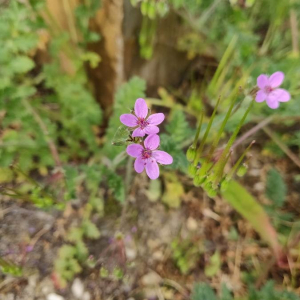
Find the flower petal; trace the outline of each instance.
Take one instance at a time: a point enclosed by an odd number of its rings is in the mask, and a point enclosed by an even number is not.
[[[147,126],[145,129],[145,133],[149,135],[158,133],[159,132],[159,128],[158,127],[154,125],[155,126]]]
[[[120,121],[125,125],[129,127],[133,127],[137,126],[137,120],[136,116],[135,116],[131,114],[122,114],[120,117]]]
[[[266,100],[267,96],[267,95],[263,90],[259,90],[256,95],[255,101],[258,102],[262,102]]]
[[[277,109],[279,106],[279,101],[276,99],[269,96],[268,98],[267,96],[266,102],[268,106],[272,109]]]
[[[137,173],[139,173],[143,172],[143,171],[145,167],[145,163],[143,159],[141,158],[143,157],[138,156],[140,157],[137,157],[134,163],[134,168]]]
[[[145,148],[147,148],[151,150],[155,150],[159,145],[160,143],[160,139],[158,135],[157,134],[153,134],[151,135],[150,135],[146,138],[144,142]]]
[[[162,123],[165,118],[165,115],[162,113],[155,113],[157,114],[153,114],[148,117],[147,122],[152,125],[158,125]]]
[[[148,159],[148,161],[146,165],[146,172],[149,177],[149,178],[153,180],[158,178],[159,174],[159,168],[157,162],[156,163],[155,159]]]
[[[279,102],[287,102],[289,101],[291,97],[289,92],[284,89],[275,89],[277,90],[273,91],[277,93],[277,98]]]
[[[156,150],[152,152],[152,156],[156,159],[157,162],[161,164],[168,165],[173,163],[173,159],[171,155],[164,151]]]
[[[281,85],[284,79],[284,73],[282,72],[276,72],[272,74],[269,79],[270,86],[273,88],[275,88]]]
[[[145,134],[145,129],[136,128],[133,132],[132,135],[132,137],[141,137],[145,136],[146,132]]]
[[[139,157],[144,148],[139,144],[130,144],[132,145],[128,145],[126,150],[127,154],[133,157]]]
[[[257,85],[260,89],[264,89],[269,83],[269,80],[267,75],[263,74],[262,73],[259,77],[258,75],[257,81]]]
[[[144,99],[140,98],[138,98],[135,103],[135,113],[137,117],[141,118],[145,118],[147,116],[148,112],[148,108],[146,103]]]

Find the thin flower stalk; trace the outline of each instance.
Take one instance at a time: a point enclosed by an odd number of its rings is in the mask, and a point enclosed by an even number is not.
[[[224,162],[232,145],[234,142],[238,133],[253,105],[254,101],[251,101],[251,102],[234,132],[231,136],[224,150],[223,151],[219,160],[215,167],[214,174],[214,181],[220,181],[223,176]]]
[[[213,112],[211,116],[207,127],[204,135],[201,141],[200,145],[197,150],[196,156],[194,162],[195,167],[198,163],[204,147],[205,143],[206,140],[212,125],[214,117],[215,117],[217,109],[220,103],[220,99],[222,99],[219,97]]]
[[[227,175],[226,176],[226,180],[230,180],[236,172],[239,166],[240,166],[246,155],[252,146],[255,142],[255,140],[253,140],[250,144],[244,151],[238,160]]]

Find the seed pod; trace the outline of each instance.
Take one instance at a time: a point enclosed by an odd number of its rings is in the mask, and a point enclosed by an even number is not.
[[[210,198],[214,198],[217,194],[217,190],[216,190],[212,188],[208,190],[207,189],[207,194]]]
[[[209,197],[213,198],[214,197],[217,195],[217,189],[213,188],[213,186],[211,182],[209,181],[208,181],[204,184],[204,188],[207,193]]]
[[[248,165],[244,163],[245,164],[241,165],[237,171],[237,175],[240,177],[243,177],[246,173],[248,169]]]
[[[226,178],[225,177],[221,183],[221,187],[220,188],[222,192],[227,190],[229,183],[230,180],[229,180]]]
[[[196,153],[196,149],[192,144],[188,149],[186,153],[187,160],[190,162],[194,161]]]

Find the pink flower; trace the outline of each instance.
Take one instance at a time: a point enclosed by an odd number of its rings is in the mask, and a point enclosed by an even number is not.
[[[125,125],[132,128],[138,127],[133,131],[132,137],[142,137],[146,134],[150,135],[151,134],[155,134],[159,132],[159,128],[156,126],[163,122],[165,117],[163,113],[159,113],[153,114],[147,117],[148,113],[148,108],[146,103],[144,99],[140,98],[136,100],[135,105],[134,111],[135,115],[131,114],[124,114],[120,116],[120,121]]]
[[[269,78],[268,76],[263,74],[258,77],[257,80],[257,84],[260,90],[257,92],[256,97],[256,102],[262,102],[266,100],[268,106],[272,109],[276,109],[279,107],[279,103],[282,102],[286,102],[290,100],[290,96],[289,92],[283,89],[279,88],[278,88],[282,83],[284,79],[284,73],[280,72],[274,72]]]
[[[135,171],[138,173],[142,173],[145,167],[146,172],[150,179],[157,179],[159,175],[159,168],[157,163],[161,164],[166,165],[172,164],[173,160],[172,156],[165,152],[164,151],[156,150],[160,143],[160,137],[156,134],[152,134],[147,137],[144,142],[144,146],[137,144],[132,144],[128,146],[126,150],[128,155],[136,158],[134,165]]]

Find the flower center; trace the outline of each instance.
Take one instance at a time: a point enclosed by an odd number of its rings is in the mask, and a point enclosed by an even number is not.
[[[143,118],[138,118],[137,125],[141,128],[139,129],[143,129],[148,126],[149,123]]]
[[[152,154],[152,151],[148,149],[144,149],[142,152],[142,159],[147,159],[151,158]]]
[[[264,89],[264,90],[266,94],[270,94],[273,90],[274,89],[270,86],[266,86]]]

